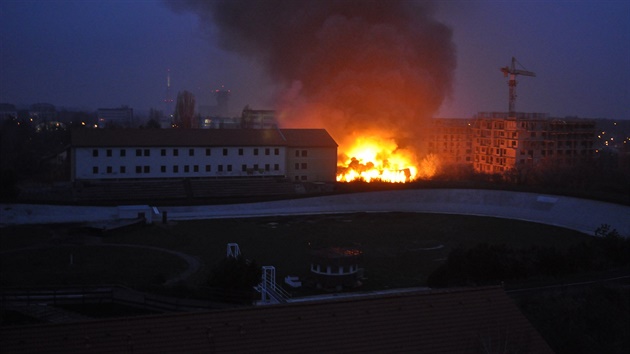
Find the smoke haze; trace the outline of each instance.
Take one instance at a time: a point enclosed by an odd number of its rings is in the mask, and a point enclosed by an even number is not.
[[[433,19],[433,5],[429,2],[398,1],[318,0],[299,1],[285,0],[190,0],[167,2],[175,10],[193,11],[213,31],[217,33],[221,47],[248,57],[260,63],[280,89],[275,95],[281,125],[285,127],[326,128],[341,147],[360,136],[375,135],[394,140],[399,147],[419,151],[428,120],[450,94],[456,61],[451,29]]]

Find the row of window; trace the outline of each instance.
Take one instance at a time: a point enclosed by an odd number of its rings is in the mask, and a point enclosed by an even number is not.
[[[151,173],[151,166],[135,166],[135,174],[146,174]],[[200,172],[200,165],[183,165],[183,173],[190,173],[192,168],[192,172]],[[233,169],[231,164],[226,165],[217,165],[217,172],[232,172]],[[172,165],[172,173],[180,173],[180,165]],[[120,166],[118,172],[118,173],[123,174],[127,173],[126,166]],[[92,166],[92,174],[99,174],[99,166]],[[113,166],[106,166],[105,170],[107,174],[113,173]],[[163,165],[159,167],[161,173],[167,173],[167,166]],[[212,165],[205,165],[205,172],[212,172]],[[264,164],[264,171],[269,172],[271,168],[270,164]],[[279,164],[273,164],[273,171],[279,171],[280,167]],[[244,164],[242,167],[242,172],[248,172],[249,170],[248,166]],[[257,164],[252,167],[252,171],[259,171],[261,170]]]
[[[148,157],[151,153],[151,149],[135,149],[135,156],[139,157],[143,156]],[[271,155],[271,148],[263,148],[265,149],[254,148],[252,152],[254,156],[258,156],[262,150],[264,153],[264,155]],[[179,156],[179,150],[180,149],[176,148],[171,149],[171,156]],[[127,149],[119,149],[119,157],[125,157],[127,153]],[[113,149],[106,149],[105,153],[107,157],[113,157]],[[92,157],[99,157],[99,149],[92,149]],[[190,148],[192,149],[188,149],[188,156],[195,156],[195,149]],[[225,148],[222,148],[222,156],[228,156],[229,149]],[[209,148],[205,148],[205,156],[211,156],[212,150]],[[273,148],[273,154],[277,156],[281,153],[279,148]],[[167,149],[160,149],[160,156],[167,156]],[[244,155],[244,149],[239,147],[238,152],[240,156]],[[306,150],[303,150],[303,155],[301,156],[306,156]]]
[[[331,267],[333,266],[327,265],[324,270],[324,267],[318,264],[311,264],[311,272],[321,274],[327,274],[332,275],[337,274],[341,275],[346,274],[355,274],[358,270],[358,265],[351,265],[345,268],[343,265],[337,266]]]

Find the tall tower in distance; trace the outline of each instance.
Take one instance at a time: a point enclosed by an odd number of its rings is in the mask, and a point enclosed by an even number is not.
[[[225,89],[224,85],[221,85],[221,88],[214,91],[214,95],[216,99],[217,103],[216,110],[215,114],[220,117],[228,117],[228,105],[229,97],[231,93],[229,89]]]
[[[172,127],[173,121],[174,109],[173,104],[174,102],[172,90],[171,86],[170,69],[167,69],[166,84],[166,88],[165,97],[163,101],[164,105],[164,113],[161,120],[160,124],[162,128],[168,128]]]

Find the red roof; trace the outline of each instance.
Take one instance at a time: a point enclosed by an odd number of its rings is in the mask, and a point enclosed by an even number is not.
[[[329,146],[336,147],[337,145],[327,132],[323,129],[290,129],[286,130],[270,129],[88,129],[84,128],[72,130],[72,147],[126,147],[135,146],[139,147],[182,146],[282,146],[323,147]]]
[[[6,327],[0,332],[0,347],[3,353],[116,353],[123,352],[146,353],[233,353],[264,352],[283,353],[312,352],[382,353],[403,352],[428,353],[455,353],[484,352],[500,348],[507,352],[538,353],[552,353],[551,349],[500,287],[479,288],[374,296],[332,301],[306,302],[213,311],[124,318],[64,324]]]
[[[289,147],[337,147],[338,145],[325,129],[280,129],[281,132]]]

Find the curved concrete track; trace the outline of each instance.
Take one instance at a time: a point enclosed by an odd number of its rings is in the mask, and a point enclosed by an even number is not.
[[[595,229],[603,224],[608,224],[625,236],[630,237],[630,207],[616,204],[561,196],[491,190],[439,189],[390,191],[348,194],[258,203],[200,206],[172,207],[159,207],[159,213],[166,212],[169,220],[181,220],[311,214],[366,212],[415,212],[457,214],[487,216],[531,221],[568,228],[592,235]],[[3,204],[0,211],[0,225],[100,221],[115,220],[117,216],[117,207],[85,207]]]

